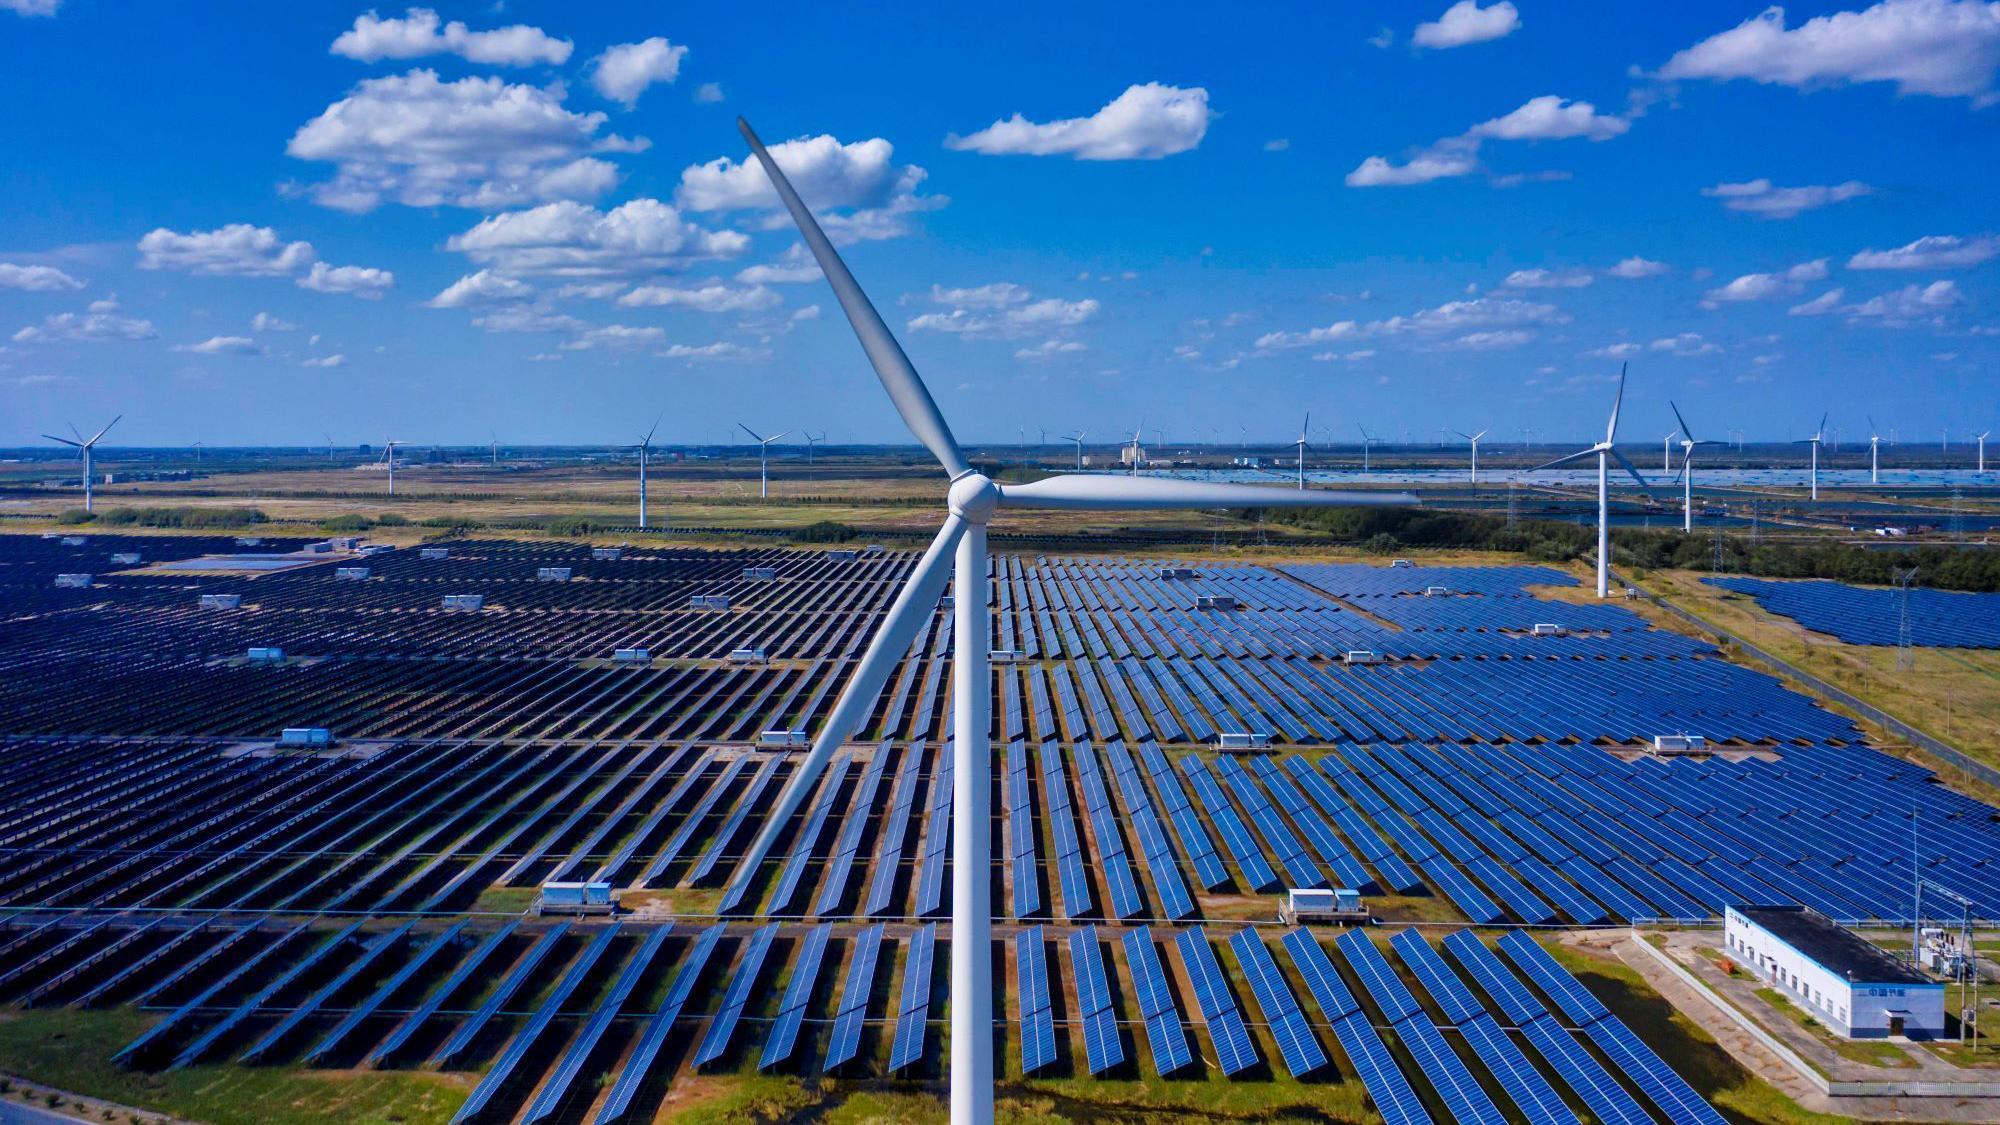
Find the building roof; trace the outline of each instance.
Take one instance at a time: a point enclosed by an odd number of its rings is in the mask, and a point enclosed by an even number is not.
[[[1938,983],[1907,964],[1820,913],[1801,906],[1733,906],[1733,910],[1770,933],[1816,963],[1853,984],[1929,985]]]

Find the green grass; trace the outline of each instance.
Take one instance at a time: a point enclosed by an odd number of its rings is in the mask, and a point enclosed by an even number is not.
[[[470,908],[470,912],[513,913],[524,913],[532,908],[539,894],[539,889],[534,887],[489,886],[481,892]]]
[[[1759,1125],[1832,1125],[1849,1119],[1807,1111],[1743,1067],[1704,1030],[1649,987],[1637,972],[1620,962],[1597,959],[1560,944],[1544,943],[1546,948],[1641,1039],[1672,1066],[1701,1095],[1733,1121]]]
[[[0,1014],[0,1069],[44,1085],[215,1125],[282,1125],[329,1122],[447,1123],[470,1092],[466,1081],[440,1075],[412,1072],[359,1073],[342,1071],[307,1071],[292,1067],[200,1066],[172,1072],[150,1073],[126,1070],[111,1063],[111,1054],[145,1030],[157,1018],[128,1008],[100,1011],[11,1011]]]
[[[1900,1046],[1886,1042],[1867,1040],[1854,1040],[1835,1035],[1820,1021],[1772,987],[1755,989],[1755,996],[1810,1033],[1824,1046],[1846,1059],[1863,1065],[1879,1067],[1912,1068],[1917,1065]]]

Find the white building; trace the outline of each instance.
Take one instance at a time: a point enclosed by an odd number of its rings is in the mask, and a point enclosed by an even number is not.
[[[1725,941],[1729,955],[1837,1033],[1852,1039],[1904,1035],[1914,1039],[1938,1038],[1944,1034],[1945,987],[1818,912],[1799,906],[1730,906],[1725,911]]]

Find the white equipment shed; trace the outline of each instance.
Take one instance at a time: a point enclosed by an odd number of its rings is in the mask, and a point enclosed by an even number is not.
[[[1945,986],[1820,913],[1801,906],[1729,906],[1725,913],[1725,940],[1728,954],[1835,1032],[1849,1038],[1874,1038],[1901,1035],[1917,1040],[1943,1037]]]

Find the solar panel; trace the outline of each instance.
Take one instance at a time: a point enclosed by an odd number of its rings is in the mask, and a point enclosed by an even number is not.
[[[1501,1125],[1506,1120],[1461,1059],[1444,1040],[1440,1032],[1365,933],[1350,928],[1336,940],[1336,944],[1361,979],[1366,989],[1434,1088],[1454,1122],[1477,1122]]]
[[[1193,1056],[1154,944],[1149,926],[1125,930],[1121,938],[1133,978],[1156,1072],[1165,1077],[1192,1063]]]
[[[483,966],[497,948],[511,936],[520,923],[510,922],[490,935],[458,964],[447,978],[432,991],[415,1010],[398,1025],[363,1061],[363,1066],[374,1066],[391,1059],[424,1024]]]
[[[1531,1122],[1572,1125],[1578,1119],[1434,950],[1415,930],[1405,930],[1390,939],[1394,948],[1520,1110]]]
[[[556,1112],[590,1056],[623,1007],[640,978],[646,971],[673,928],[671,922],[656,929],[617,976],[610,991],[565,1052],[526,1111],[524,1122],[542,1121]]]
[[[1202,927],[1196,926],[1177,932],[1176,942],[1216,1051],[1220,1068],[1225,1075],[1232,1075],[1256,1065],[1260,1061],[1238,1008]]]
[[[691,995],[726,927],[718,922],[702,932],[676,970],[660,1008],[648,1018],[638,1040],[596,1118],[600,1122],[622,1117],[652,1070],[653,1064],[687,1001]]]
[[[1333,1023],[1334,1032],[1375,1107],[1389,1125],[1428,1125],[1432,1120],[1415,1091],[1318,942],[1304,928],[1287,931],[1282,942],[1326,1018]]]
[[[1504,935],[1498,945],[1543,993],[1553,999],[1566,1017],[1578,1026],[1586,1026],[1610,1015],[1610,1011],[1573,976],[1564,969],[1537,943],[1520,932],[1516,931]]]
[[[813,928],[803,943],[759,1062],[759,1069],[765,1069],[789,1059],[793,1052],[802,1021],[816,986],[827,945],[832,933],[832,923],[826,923]]]
[[[394,974],[351,1011],[302,1057],[308,1063],[316,1063],[336,1048],[348,1035],[443,951],[455,941],[466,925],[462,920],[434,936]]]
[[[904,971],[902,992],[890,1062],[890,1070],[899,1070],[921,1061],[925,1052],[926,1034],[932,985],[932,967],[936,936],[936,923],[931,923],[916,932],[909,941]]]
[[[714,1061],[725,1054],[760,973],[778,929],[778,923],[770,923],[756,930],[747,943],[738,965],[725,992],[721,1007],[711,1020],[693,1059],[693,1065],[698,1067]]]
[[[1090,1073],[1097,1074],[1123,1063],[1125,1058],[1095,925],[1070,932],[1068,943],[1072,970],[1085,1037],[1086,1059]]]
[[[1327,1062],[1326,1055],[1312,1035],[1302,1012],[1266,947],[1254,929],[1244,927],[1231,936],[1230,943],[1290,1073],[1297,1078],[1316,1070]]]
[[[617,934],[619,927],[615,924],[601,929],[558,980],[554,988],[513,1036],[455,1115],[454,1121],[475,1119],[483,1112],[494,1096],[512,1080],[513,1072],[536,1044],[569,998],[595,968]]]
[[[1182,766],[1195,788],[1197,797],[1224,838],[1225,844],[1246,879],[1251,890],[1264,890],[1276,885],[1279,879],[1202,760],[1191,754],[1182,758]]]
[[[1022,1074],[1032,1074],[1057,1061],[1057,1050],[1043,930],[1038,926],[1016,933],[1016,993],[1020,1013]]]
[[[441,1068],[447,1068],[530,978],[535,977],[540,967],[568,931],[570,923],[564,922],[543,933],[493,990],[479,1009],[463,1023],[433,1056],[431,1061]]]
[[[857,1055],[867,1007],[873,987],[876,964],[883,936],[883,926],[878,924],[863,931],[856,939],[823,1068],[829,1070],[851,1061]]]

